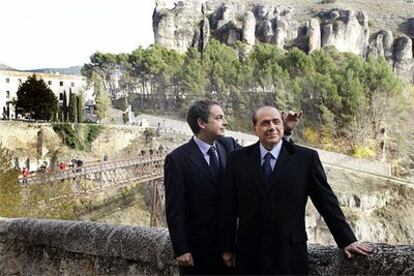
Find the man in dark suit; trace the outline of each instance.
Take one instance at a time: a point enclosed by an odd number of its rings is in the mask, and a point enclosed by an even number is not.
[[[288,142],[282,138],[284,133],[281,115],[277,109],[268,105],[257,110],[253,118],[254,131],[259,138],[259,143],[231,152],[229,156],[225,176],[221,206],[221,223],[220,230],[223,259],[227,265],[231,266],[235,256],[237,268],[240,274],[308,274],[307,247],[307,236],[305,230],[305,207],[309,196],[319,212],[323,217],[339,247],[344,249],[345,254],[349,257],[354,253],[366,255],[371,251],[370,247],[357,241],[340,208],[337,199],[328,183],[317,152]]]
[[[167,222],[175,256],[180,267],[180,274],[224,274],[229,272],[222,259],[219,244],[219,199],[221,191],[224,170],[229,152],[235,149],[237,145],[234,139],[223,137],[227,123],[222,110],[218,102],[207,100],[202,100],[194,103],[190,108],[187,115],[187,121],[194,134],[190,141],[174,150],[166,157],[164,170],[165,176],[164,180],[166,192],[166,210]]]

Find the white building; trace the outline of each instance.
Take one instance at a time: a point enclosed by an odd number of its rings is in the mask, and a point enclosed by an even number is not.
[[[0,70],[0,118],[7,119],[15,119],[16,115],[12,101],[17,98],[17,91],[21,83],[26,81],[29,76],[36,74],[38,79],[43,79],[53,92],[59,100],[60,104],[63,99],[64,91],[66,91],[67,100],[69,100],[69,90],[76,94],[80,93],[80,91],[84,91],[85,99],[84,97],[85,102],[89,100],[94,101],[93,92],[93,88],[88,88],[86,78],[80,76],[70,75],[65,75],[57,73],[41,73],[25,72],[4,70]]]

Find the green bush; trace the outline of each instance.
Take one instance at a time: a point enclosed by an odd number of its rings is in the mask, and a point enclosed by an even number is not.
[[[64,144],[74,149],[86,151],[91,151],[91,145],[100,133],[102,129],[102,127],[98,125],[90,124],[81,125],[77,124],[72,124],[66,123],[64,124],[53,124],[52,127],[55,132],[62,138]]]

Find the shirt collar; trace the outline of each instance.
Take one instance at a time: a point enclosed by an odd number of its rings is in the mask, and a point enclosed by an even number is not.
[[[260,142],[260,149],[261,159],[263,159],[266,153],[270,152],[275,159],[278,159],[280,152],[282,147],[283,139],[280,139],[279,143],[275,145],[271,151],[268,151]]]
[[[193,138],[194,142],[197,144],[201,151],[202,151],[203,155],[206,155],[211,146],[215,146],[215,142],[213,145],[211,145],[203,141],[194,135]]]

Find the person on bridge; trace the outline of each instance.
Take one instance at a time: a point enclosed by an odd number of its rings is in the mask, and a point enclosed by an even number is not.
[[[350,257],[354,254],[368,255],[372,250],[368,245],[359,243],[340,209],[338,201],[327,181],[326,176],[318,155],[316,151],[290,143],[283,139],[284,129],[281,115],[275,107],[265,106],[258,109],[252,118],[254,130],[260,141],[252,145],[235,151],[229,154],[225,174],[223,191],[221,199],[220,239],[224,262],[229,266],[233,266],[235,260],[238,273],[255,275],[260,274],[279,275],[308,274],[307,245],[307,235],[305,229],[305,208],[308,198],[311,198],[316,208],[324,219],[338,246],[343,249],[346,256]]]
[[[23,179],[23,184],[27,184],[28,182],[28,178],[30,175],[30,170],[26,167],[24,167],[22,171]]]

